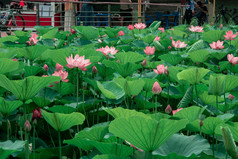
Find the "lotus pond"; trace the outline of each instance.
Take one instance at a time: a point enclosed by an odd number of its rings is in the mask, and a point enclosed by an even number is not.
[[[98,28],[81,26],[73,27],[71,31],[61,31],[57,28],[36,26],[37,33],[17,31],[12,35],[0,38],[0,130],[0,158],[45,159],[60,158],[69,159],[181,159],[238,158],[238,153],[236,145],[238,141],[238,38],[237,34],[238,26],[231,25],[225,26],[215,24],[207,24],[202,27],[181,25],[165,30],[160,27],[160,22],[156,21],[148,27],[141,23],[124,27],[112,27]]]

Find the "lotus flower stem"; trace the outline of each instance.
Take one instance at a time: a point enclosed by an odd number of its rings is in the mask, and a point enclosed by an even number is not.
[[[58,131],[58,135],[59,145],[59,159],[62,159],[62,155],[61,142],[61,136],[60,131]]]
[[[167,105],[171,104],[170,103],[170,77],[168,75],[168,81],[169,79],[168,86],[168,98]]]
[[[124,97],[124,101],[127,109],[129,109],[127,103],[125,95]]]
[[[50,137],[52,143],[55,148],[55,144],[50,131],[49,124],[47,122],[47,126]]]
[[[197,88],[197,84],[195,84],[195,89],[197,101],[197,106],[198,104],[198,93]]]
[[[227,106],[225,94],[224,92],[224,96],[225,108],[225,114],[227,111]]]
[[[76,96],[77,94],[77,100],[76,98],[77,102],[76,108],[78,109],[78,103],[79,97],[78,99],[79,93],[79,73],[77,71],[77,88],[76,93],[77,91]]]
[[[10,138],[10,131],[11,127],[10,122],[7,116],[6,120],[7,130],[7,140],[11,139]]]
[[[218,109],[218,95],[216,95],[216,102],[217,114],[217,116],[219,112]]]
[[[28,137],[28,133],[29,132],[25,131],[25,158],[28,159],[29,159],[29,144]]]
[[[87,124],[88,128],[89,127],[89,123],[87,115],[84,104],[85,104],[85,98],[84,89],[82,89],[83,93],[83,109],[85,117]]]
[[[35,159],[35,134],[36,132],[35,128],[35,124],[33,124],[33,149],[32,147],[33,155],[33,159]]]
[[[214,132],[213,135],[212,134],[213,137],[213,141],[212,148],[214,159],[215,157],[215,152],[214,143],[215,145],[214,141],[215,143],[214,138]]]

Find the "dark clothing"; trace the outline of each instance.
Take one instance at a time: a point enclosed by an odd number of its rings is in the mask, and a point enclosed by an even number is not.
[[[94,26],[95,24],[94,12],[93,5],[91,4],[87,4],[83,3],[81,9],[81,21],[82,21],[84,26]],[[91,2],[94,0],[84,0],[83,1]]]
[[[186,3],[185,4],[190,6],[186,7],[185,16],[184,14],[183,24],[185,21],[186,19],[187,24],[190,24],[191,20],[193,16],[192,10],[193,12],[194,10],[194,5],[193,0],[186,0]]]
[[[197,17],[199,22],[199,25],[203,25],[203,24],[206,19],[206,13],[203,12],[208,12],[208,10],[206,6],[203,6],[205,5],[200,2],[200,1],[197,3],[199,7],[200,9],[201,7],[202,11],[199,9],[198,8],[199,11],[196,15],[195,13],[195,17]]]

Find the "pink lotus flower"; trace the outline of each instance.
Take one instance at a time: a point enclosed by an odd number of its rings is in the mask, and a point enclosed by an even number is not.
[[[109,57],[108,56],[109,52],[111,55],[114,55],[119,51],[114,48],[116,47],[112,47],[106,46],[105,48],[103,47],[99,49],[96,49],[96,51],[99,51],[103,53],[105,57],[106,56],[108,59]]]
[[[71,33],[74,34],[77,32],[73,29],[71,29]]]
[[[141,30],[147,27],[146,26],[144,23],[136,23],[134,26],[135,28]]]
[[[173,40],[173,37],[171,35],[170,40]]]
[[[65,78],[69,77],[68,76],[68,72],[64,71],[64,73],[61,69],[60,71],[55,71],[55,73],[51,75],[54,76],[61,76],[61,81],[66,82],[67,82],[70,80]],[[54,82],[57,83],[59,82]]]
[[[145,151],[141,149],[136,147],[136,146],[133,145],[129,142],[125,140],[125,142],[131,146],[132,147],[140,151],[141,152]]]
[[[209,44],[212,49],[216,50],[223,49],[224,48],[223,43],[223,41],[218,40],[216,44],[216,42],[214,42],[211,44]]]
[[[18,61],[15,57],[13,60],[13,61],[17,62]]]
[[[48,77],[48,75],[42,75],[42,77]]]
[[[172,113],[173,115],[177,113],[179,111],[183,109],[184,108],[179,108],[181,109],[173,110]]]
[[[236,40],[233,38],[236,38],[237,34],[232,34],[234,33],[230,30],[231,31],[226,32],[226,35],[224,35],[226,41],[227,40]]]
[[[169,105],[168,105],[165,110],[165,113],[170,114],[172,110],[171,106]]]
[[[168,49],[171,50],[173,48],[170,46],[168,46]]]
[[[55,67],[57,71],[59,71],[63,70],[63,66],[57,63],[56,62],[56,66]]]
[[[145,50],[144,48],[144,52],[148,55],[153,55],[155,51],[155,47],[153,47],[149,46],[148,48],[147,46]]]
[[[161,93],[162,91],[162,89],[157,81],[153,84],[153,86],[152,90],[153,94],[157,94],[157,95]]]
[[[37,40],[38,35],[35,33],[30,36],[32,37],[28,39],[31,40],[26,42],[30,45],[34,44],[35,46],[36,44],[39,40]]]
[[[228,60],[234,67],[237,63],[238,65],[238,57],[234,57],[233,54],[228,54],[227,57]]]
[[[134,26],[132,25],[128,25],[128,29],[131,30],[135,29],[134,28]]]
[[[167,75],[168,74],[167,65],[166,67],[163,65],[159,65],[158,64],[157,69],[153,69],[156,74],[161,74],[159,75],[163,74]]]
[[[160,30],[163,34],[165,31],[165,29],[161,27],[157,29]]]
[[[156,36],[154,40],[155,41],[160,41],[160,37]]]
[[[50,69],[48,67],[46,63],[43,67],[44,70],[47,71]]]
[[[147,65],[147,63],[146,59],[144,60],[143,61],[141,64],[142,67],[146,67]]]
[[[33,111],[32,120],[43,117],[41,112],[41,108],[40,107],[36,109],[33,109]]]
[[[92,72],[93,74],[97,74],[98,70],[97,70],[96,66],[93,66],[92,68]]]
[[[88,70],[85,68],[91,64],[90,59],[86,59],[85,61],[85,56],[81,56],[79,57],[78,53],[73,59],[73,54],[70,54],[72,55],[68,58],[66,57],[67,64],[65,65],[69,68],[75,68],[77,67],[83,71],[84,71]]]
[[[230,94],[229,93],[228,99],[232,100],[230,101],[234,100],[234,96]]]
[[[183,48],[187,46],[188,45],[184,43],[186,42],[181,42],[179,39],[176,43],[176,41],[172,40],[172,46],[176,48]]]
[[[203,32],[203,27],[197,26],[190,25],[192,26],[188,29],[192,32]]]
[[[124,36],[126,34],[122,31],[119,31],[118,36]]]

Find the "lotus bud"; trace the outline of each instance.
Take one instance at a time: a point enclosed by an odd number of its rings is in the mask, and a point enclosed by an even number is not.
[[[77,32],[73,29],[71,29],[71,33],[74,34]]]
[[[15,58],[12,60],[17,62],[18,60]]]
[[[37,119],[34,119],[33,122],[34,125],[38,124],[37,123]]]
[[[161,93],[162,89],[157,81],[153,84],[153,86],[152,90],[153,94],[157,94],[157,95]]]
[[[147,63],[146,59],[144,60],[143,61],[141,64],[142,67],[146,67],[147,65]]]
[[[25,131],[30,132],[31,128],[31,125],[29,121],[27,120],[24,125],[24,129]]]
[[[219,28],[222,29],[223,28],[223,24],[220,24]]]
[[[218,70],[220,70],[220,66],[218,66]]]
[[[170,114],[172,110],[171,106],[169,105],[168,105],[165,110],[165,113]]]
[[[172,36],[171,35],[170,40],[173,40]]]
[[[97,66],[93,66],[92,68],[92,72],[93,74],[97,74],[98,72],[97,68],[95,67]]]
[[[230,94],[229,93],[228,99],[232,100],[230,101],[234,100],[234,96]]]
[[[168,46],[168,49],[171,50],[173,48],[170,46]]]
[[[43,67],[44,70],[47,71],[49,70],[48,65],[46,63]]]
[[[199,65],[199,62],[196,62],[196,65]]]
[[[211,22],[211,26],[215,25],[213,24],[215,23]]]
[[[53,39],[54,43],[56,40],[54,37]]]

